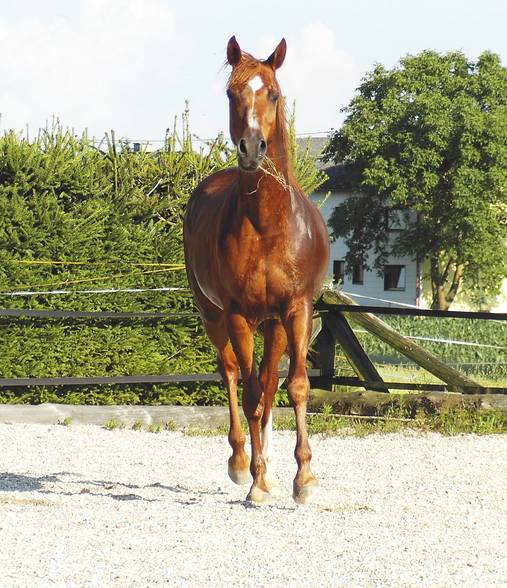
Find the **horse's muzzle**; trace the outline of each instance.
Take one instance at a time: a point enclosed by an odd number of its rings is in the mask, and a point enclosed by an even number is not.
[[[238,162],[240,168],[245,171],[252,172],[256,171],[260,168],[262,161],[266,155],[267,145],[261,133],[254,131],[248,129],[243,136],[238,142],[237,146]]]

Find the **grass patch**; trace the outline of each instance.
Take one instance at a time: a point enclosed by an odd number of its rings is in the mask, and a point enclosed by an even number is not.
[[[507,416],[494,410],[481,412],[466,408],[453,408],[446,411],[432,415],[426,415],[421,420],[420,427],[423,429],[437,431],[445,435],[455,435],[465,433],[471,433],[481,435],[503,433],[507,432]]]
[[[58,421],[58,424],[64,426],[70,426],[72,423],[72,418],[68,417],[65,417],[65,418]]]
[[[147,425],[141,421],[134,422],[131,428],[135,431],[141,431],[145,430],[151,433],[159,433],[163,431],[175,431],[179,429],[176,422],[172,420],[165,423],[151,423]],[[118,428],[114,426],[110,428]]]
[[[163,425],[159,423],[151,423],[147,426],[146,430],[151,433],[160,433],[163,429]]]
[[[229,431],[229,425],[221,425],[214,428],[202,428],[195,426],[191,426],[183,428],[182,431],[186,436],[194,437],[195,436],[213,437],[214,436],[227,436]]]
[[[395,406],[382,416],[338,415],[331,413],[331,406],[326,406],[320,413],[308,414],[307,423],[309,435],[338,436],[351,436],[362,437],[376,433],[425,432],[437,432],[443,435],[450,436],[462,434],[474,434],[483,435],[507,433],[507,416],[494,410],[486,411],[478,411],[468,408],[452,408],[435,414],[417,413],[415,417],[409,418],[404,407]],[[184,434],[191,436],[226,436],[228,432],[228,426],[222,426],[205,430],[198,427],[190,427],[183,430]],[[291,416],[282,418],[275,418],[273,422],[273,429],[279,431],[296,431],[295,417]]]
[[[112,418],[114,419],[111,419],[105,423],[104,428],[108,430],[123,429],[125,428],[125,423],[116,419]]]

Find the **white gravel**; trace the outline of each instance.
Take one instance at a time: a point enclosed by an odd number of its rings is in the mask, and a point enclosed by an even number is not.
[[[233,485],[225,473],[229,449],[225,437],[188,437],[176,432],[151,433],[126,430],[107,431],[95,426],[15,425],[0,425],[0,586],[200,586],[367,587],[371,586],[486,587],[507,586],[507,436],[464,436],[448,438],[435,434],[407,435],[374,435],[363,438],[312,438],[314,470],[322,484],[314,505],[303,507],[294,505],[290,493],[296,465],[292,457],[294,433],[275,433],[276,471],[280,480],[280,493],[270,505],[255,507],[243,501],[248,488]]]

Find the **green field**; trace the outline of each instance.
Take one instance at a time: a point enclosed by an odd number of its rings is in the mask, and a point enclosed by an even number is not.
[[[488,383],[492,385],[507,385],[507,321],[459,319],[445,319],[425,317],[382,317],[382,319],[401,334],[418,338],[413,341],[449,365],[473,377],[482,383]],[[361,343],[372,360],[386,379],[393,377],[409,377],[411,381],[421,381],[430,382],[436,379],[373,335],[357,327],[356,333]]]

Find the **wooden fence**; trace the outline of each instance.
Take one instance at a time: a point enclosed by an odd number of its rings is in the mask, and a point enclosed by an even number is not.
[[[395,331],[375,315],[425,316],[435,318],[453,318],[507,321],[507,314],[501,313],[446,311],[436,311],[412,308],[398,308],[358,305],[342,292],[326,291],[316,304],[316,310],[321,317],[322,329],[314,343],[314,352],[311,357],[313,368],[309,369],[308,374],[314,387],[330,390],[335,386],[359,387],[369,390],[387,393],[391,390],[405,390],[426,391],[434,393],[457,392],[468,394],[507,394],[507,387],[483,386],[444,363],[406,337]],[[351,327],[349,321],[357,323],[440,379],[442,383],[430,384],[384,381],[364,350]],[[110,385],[128,386],[133,385],[150,386],[154,384],[200,382],[218,382],[222,379],[218,373],[202,374],[134,375],[97,377],[21,378],[0,378],[0,389],[40,387],[76,387]],[[53,319],[64,320],[86,319],[90,320],[125,321],[133,319],[150,321],[175,318],[176,314],[153,312],[122,313],[118,312],[82,312],[8,309],[0,310],[0,316],[15,318],[27,317],[49,320]],[[335,356],[338,343],[358,377],[338,376],[335,372]],[[282,379],[288,372],[282,370],[278,373]],[[181,313],[177,316],[188,315],[192,313]]]

